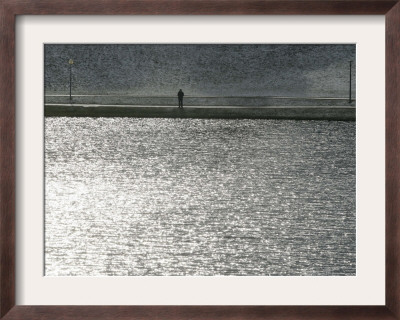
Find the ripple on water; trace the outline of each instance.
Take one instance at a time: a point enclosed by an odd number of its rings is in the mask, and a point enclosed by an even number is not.
[[[355,122],[317,121],[239,120],[104,118],[45,118],[45,254],[46,276],[60,276],[193,275],[264,275],[285,276],[304,275],[317,276],[356,275],[355,179]]]

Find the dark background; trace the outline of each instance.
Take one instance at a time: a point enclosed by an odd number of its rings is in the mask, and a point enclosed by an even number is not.
[[[330,97],[347,98],[349,93],[349,60],[353,62],[352,75],[353,79],[352,90],[355,99],[355,59],[356,49],[355,45],[341,45],[337,44],[321,45],[228,44],[144,44],[109,44],[105,45],[67,44],[46,44],[44,49],[45,53],[45,94],[69,94],[69,59],[73,59],[72,74],[73,94],[125,94],[143,96],[176,96],[177,91],[182,88],[186,96],[277,96],[300,97]]]

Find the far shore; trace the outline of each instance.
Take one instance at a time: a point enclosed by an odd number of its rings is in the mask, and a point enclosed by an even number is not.
[[[67,104],[50,104],[45,104],[44,113],[45,117],[128,117],[151,118],[187,118],[210,119],[277,119],[300,120],[323,120],[346,121],[355,121],[356,117],[356,108],[353,106],[264,106],[251,107],[235,106],[188,106],[181,109],[177,107],[167,106],[105,105]]]

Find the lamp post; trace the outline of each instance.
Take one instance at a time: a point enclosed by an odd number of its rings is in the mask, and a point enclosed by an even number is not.
[[[350,66],[349,71],[349,102],[350,104],[352,100],[351,98],[352,82],[352,76],[351,72],[352,66],[352,61],[349,61]]]
[[[74,62],[73,59],[69,59],[70,79],[70,93],[69,98],[70,96],[70,101],[72,101],[72,66]]]

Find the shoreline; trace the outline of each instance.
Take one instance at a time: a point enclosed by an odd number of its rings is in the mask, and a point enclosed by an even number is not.
[[[351,106],[249,106],[187,106],[180,110],[177,106],[129,105],[106,105],[84,104],[58,104],[50,103],[44,105],[44,113],[45,117],[119,117],[160,118],[186,118],[209,119],[275,119],[298,120],[322,120],[345,121],[355,121],[356,117],[356,108]]]

